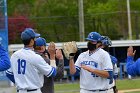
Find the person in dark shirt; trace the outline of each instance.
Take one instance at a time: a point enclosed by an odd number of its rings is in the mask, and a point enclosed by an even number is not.
[[[44,84],[42,88],[41,89],[42,93],[54,93],[54,79],[59,79],[63,78],[64,68],[64,62],[62,53],[60,49],[55,49],[55,44],[54,47],[50,47],[50,45],[49,45],[47,51],[46,48],[46,40],[44,38],[40,37],[38,38],[37,38],[35,42],[36,42],[35,46],[34,48],[36,53],[42,56],[49,65],[52,59],[54,60],[56,58],[58,60],[59,60],[57,67],[57,73],[55,77],[49,77],[49,78],[45,76],[44,77]],[[51,43],[49,44],[54,44],[55,43]]]

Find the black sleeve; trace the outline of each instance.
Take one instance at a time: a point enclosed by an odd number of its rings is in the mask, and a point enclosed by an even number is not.
[[[54,79],[59,79],[63,78],[64,74],[64,60],[62,59],[60,59],[57,66],[57,73]]]

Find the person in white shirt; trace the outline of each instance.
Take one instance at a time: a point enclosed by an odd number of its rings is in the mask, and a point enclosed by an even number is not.
[[[95,32],[91,32],[86,39],[87,41],[88,39],[87,48],[88,46],[88,51],[84,52],[79,55],[77,61],[76,59],[75,65],[73,58],[71,58],[69,63],[70,69],[70,73],[72,74],[76,74],[74,73],[80,72],[80,93],[113,93],[113,88],[108,85],[113,82],[113,68],[111,60],[109,54],[105,51],[97,46],[100,42],[101,44],[100,38],[101,40],[101,35],[99,33]]]
[[[11,62],[11,67],[10,69],[6,71],[7,75],[7,76],[10,80],[14,82],[17,88],[17,92],[20,93],[41,93],[41,91],[40,89],[43,85],[44,79],[44,75],[46,75],[48,77],[55,76],[56,74],[56,68],[55,59],[52,59],[52,65],[50,62],[50,65],[47,63],[45,61],[42,57],[34,52],[33,45],[34,47],[36,37],[38,37],[41,35],[36,33],[35,32],[32,28],[26,28],[21,34],[21,39],[25,47],[13,53],[10,60]],[[55,49],[55,47],[56,46],[52,45],[51,49]]]

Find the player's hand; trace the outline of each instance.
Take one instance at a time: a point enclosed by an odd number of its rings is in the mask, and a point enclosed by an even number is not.
[[[56,49],[56,58],[59,59],[63,59],[62,51],[60,49]]]
[[[94,72],[92,71],[95,70],[90,67],[85,65],[81,65],[81,69],[82,67],[85,71],[86,70],[90,72]]]
[[[133,53],[133,48],[134,47],[130,46],[129,47],[127,50],[127,56],[134,56],[136,52],[136,51],[135,49]]]
[[[55,52],[56,50],[54,42],[50,42],[50,45],[48,47],[48,52],[50,55],[50,59],[55,60]]]

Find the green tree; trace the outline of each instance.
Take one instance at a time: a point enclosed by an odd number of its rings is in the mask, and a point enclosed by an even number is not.
[[[47,38],[47,42],[53,41],[56,42],[61,42],[70,41],[72,40],[79,41],[79,33],[78,4],[78,0],[8,0],[8,16],[10,17],[15,15],[22,16],[23,16],[29,19],[37,30],[42,36],[42,37]],[[96,31],[102,34],[103,35],[107,35],[112,39],[118,39],[122,38],[127,39],[128,37],[127,16],[126,0],[82,0],[84,1],[84,5],[85,31],[85,35],[86,37],[88,33],[92,31]],[[133,38],[137,37],[138,38],[139,31],[138,30],[140,26],[138,25],[140,21],[139,16],[140,4],[140,0],[130,0],[132,22]]]
[[[88,15],[91,15],[90,18],[91,19],[93,23],[92,22],[92,27],[94,27],[93,30],[97,31],[103,35],[107,35],[112,39],[119,39],[119,36],[120,32],[119,34],[117,27],[118,29],[119,24],[118,23],[118,12],[117,14],[118,10],[118,1],[114,0],[106,0],[106,2],[92,2],[91,6],[88,7],[87,12]],[[117,34],[114,34],[115,33]]]

